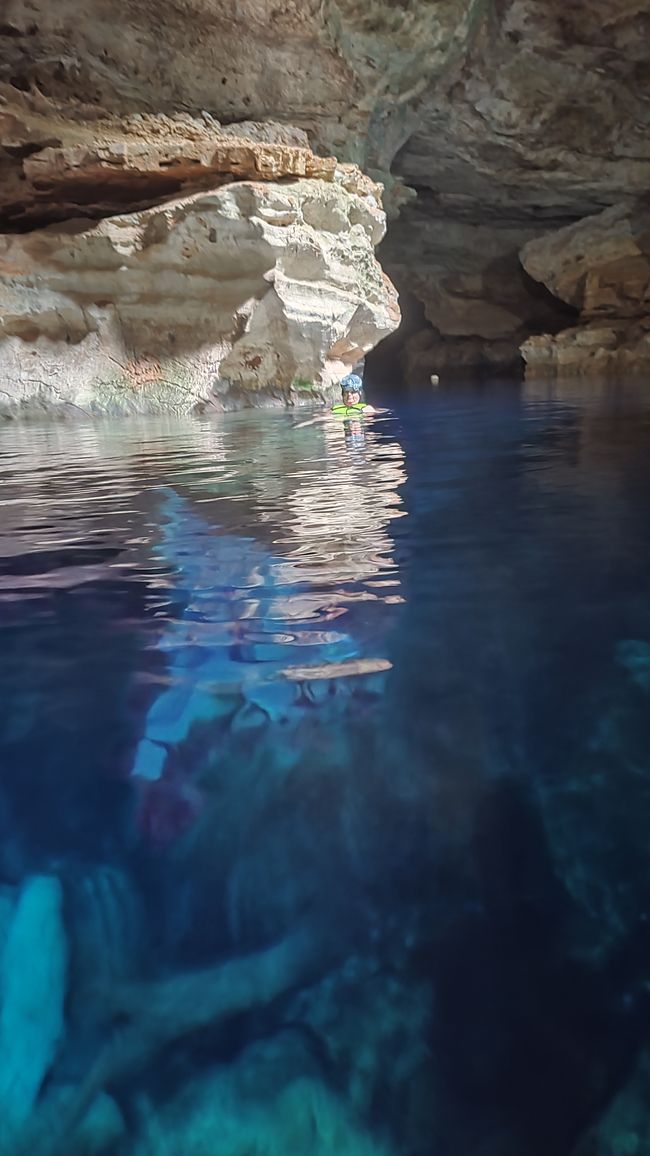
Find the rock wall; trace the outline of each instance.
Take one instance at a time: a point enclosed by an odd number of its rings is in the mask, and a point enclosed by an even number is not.
[[[650,176],[650,4],[645,0],[625,0],[616,4],[575,0],[570,5],[554,0],[541,5],[532,0],[496,0],[483,6],[479,29],[454,68],[426,88],[417,103],[415,128],[392,165],[396,178],[417,190],[418,200],[407,202],[379,254],[400,289],[407,286],[423,304],[432,330],[419,334],[416,364],[408,357],[411,375],[418,378],[453,361],[506,367],[519,361],[518,345],[530,334],[553,334],[573,323],[562,302],[538,293],[522,273],[517,253],[531,241],[622,201],[631,211],[647,189]],[[471,298],[472,316],[465,314],[464,331],[459,341],[458,308],[454,308],[452,327],[439,309],[440,285],[453,287],[455,303]],[[521,321],[504,332],[503,305]],[[485,335],[496,306],[498,331]],[[426,262],[422,258],[422,234],[435,242],[426,248]],[[493,260],[486,262],[487,250],[480,233],[488,238]]]
[[[519,345],[530,333],[566,325],[575,311],[541,289],[523,269],[517,252],[524,238],[535,238],[539,231],[533,224],[492,221],[482,223],[448,218],[423,194],[408,212],[409,238],[404,238],[405,222],[397,222],[380,248],[381,258],[407,302],[409,294],[422,303],[423,321],[402,341],[401,366],[409,381],[426,381],[434,370],[447,374],[475,369],[497,372],[517,370],[520,364]],[[414,260],[415,237],[419,252]]]
[[[529,338],[521,348],[529,374],[576,374],[648,371],[650,367],[650,211],[642,204],[636,208],[619,205],[529,243],[522,251],[521,260],[530,275],[547,286],[553,294],[579,311],[579,324],[557,334]]]
[[[513,368],[521,364],[519,346],[527,337],[562,332],[577,318],[573,309],[540,288],[522,270],[518,253],[532,241],[620,204],[634,214],[650,183],[650,0],[581,0],[538,3],[534,0],[374,0],[362,5],[356,0],[225,0],[147,0],[61,1],[55,6],[39,0],[6,0],[0,30],[0,81],[42,118],[28,137],[5,126],[0,164],[8,199],[3,211],[10,228],[33,228],[47,200],[62,191],[44,150],[57,146],[73,121],[83,123],[89,142],[103,136],[102,118],[113,117],[130,133],[129,156],[155,117],[191,126],[221,123],[232,133],[239,121],[281,122],[292,144],[296,125],[320,157],[333,154],[383,182],[391,229],[379,257],[402,293],[417,304],[418,321],[401,361],[413,378],[451,367]],[[209,167],[213,181],[224,178],[230,161],[209,166],[197,146],[184,163],[164,156],[141,182],[139,208],[180,192]],[[135,199],[114,164],[101,214],[121,212]],[[87,201],[97,200],[97,187],[88,156]],[[105,178],[108,165],[95,155]]]
[[[187,410],[201,404],[226,408],[243,404],[290,403],[327,399],[342,376],[400,322],[396,294],[373,254],[386,229],[379,188],[355,167],[313,155],[300,131],[244,124],[234,136],[205,118],[200,125],[189,118],[137,118],[122,126],[105,119],[73,131],[62,121],[59,138],[46,137],[53,123],[23,100],[22,116],[6,114],[17,148],[27,153],[0,197],[7,225],[17,231],[0,236],[0,406],[8,413],[55,403],[95,411]]]

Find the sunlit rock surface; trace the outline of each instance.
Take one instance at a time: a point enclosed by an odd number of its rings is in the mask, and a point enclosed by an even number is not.
[[[630,209],[625,205],[619,205],[529,243],[522,249],[521,262],[531,276],[548,287],[554,295],[580,311],[579,324],[552,336],[531,337],[522,348],[529,373],[587,373],[620,370],[626,372],[650,369],[650,212],[645,208]]]
[[[323,175],[287,180],[238,181],[98,222],[80,218],[0,239],[0,351],[1,405],[10,412],[27,405],[67,404],[87,410],[186,411],[202,403],[224,408],[245,403],[292,403],[326,399],[337,382],[378,340],[396,327],[399,317],[395,292],[374,257],[374,247],[384,233],[384,220],[377,187],[353,168],[318,161],[308,150],[292,147],[276,149],[250,144],[232,147],[245,170],[266,165],[265,177],[283,175],[283,156]],[[96,175],[98,167],[115,161],[60,152],[39,159],[65,180],[78,191],[80,169]],[[131,186],[121,158],[117,169]],[[159,156],[144,159],[151,170]]]
[[[240,121],[277,121],[306,133],[315,152],[355,163],[385,184],[387,209],[393,220],[382,258],[387,271],[422,310],[410,328],[423,334],[407,351],[404,366],[415,379],[450,366],[510,368],[520,363],[518,347],[529,334],[554,334],[571,324],[563,305],[537,293],[519,267],[518,252],[528,241],[622,202],[632,207],[650,182],[650,35],[649,0],[578,0],[570,5],[557,0],[541,5],[534,0],[412,0],[396,5],[380,0],[362,6],[357,0],[253,0],[243,5],[232,0],[105,1],[100,11],[65,0],[53,7],[44,0],[8,0],[4,7],[0,76],[15,121],[5,126],[0,162],[12,220],[33,218],[48,189],[58,197],[56,174],[38,153],[62,146],[71,123],[83,124],[90,142],[102,143],[107,116],[129,126],[133,149],[145,147],[150,114],[186,119],[186,136],[197,132],[191,120],[234,128]],[[185,190],[204,164],[196,149],[185,165],[165,159],[140,191],[150,202]],[[644,354],[636,333],[624,340],[633,361]],[[607,350],[610,337],[591,332],[586,341]],[[14,123],[25,119],[25,107],[30,113],[28,138]],[[21,207],[21,196],[32,187],[32,206]],[[110,180],[118,200],[119,178]]]

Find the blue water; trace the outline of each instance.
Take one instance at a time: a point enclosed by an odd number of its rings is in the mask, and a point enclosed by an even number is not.
[[[0,1112],[15,1118],[18,1153],[29,1114],[48,1153],[84,1152],[101,1132],[98,1103],[110,1109],[100,1150],[135,1156],[334,1156],[525,1156],[646,1151],[650,1140],[650,853],[647,836],[650,812],[650,393],[640,385],[508,386],[494,384],[386,399],[387,410],[363,424],[305,423],[305,414],[251,412],[217,418],[0,425],[0,948],[5,954],[0,1020]],[[30,1088],[15,1092],[12,1069],[32,1072]],[[47,1125],[58,1095],[74,1105]]]

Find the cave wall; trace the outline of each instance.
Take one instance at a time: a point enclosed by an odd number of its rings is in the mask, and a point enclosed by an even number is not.
[[[6,0],[0,25],[0,80],[34,100],[43,98],[65,118],[85,117],[90,124],[99,109],[123,120],[150,114],[213,118],[225,125],[272,120],[305,130],[314,152],[357,164],[385,185],[384,200],[391,224],[381,251],[382,264],[404,295],[422,305],[422,325],[404,343],[401,368],[413,379],[456,368],[512,369],[521,366],[520,346],[530,336],[553,335],[575,327],[577,312],[541,281],[538,289],[520,251],[538,239],[619,205],[634,217],[650,183],[650,0],[547,0],[372,0],[362,5],[356,0],[164,0],[62,0],[54,6],[43,0]],[[0,176],[8,181],[24,143],[0,150]],[[532,372],[544,359],[526,356]]]

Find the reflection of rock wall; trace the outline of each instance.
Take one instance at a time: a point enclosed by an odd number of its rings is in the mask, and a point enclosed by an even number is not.
[[[522,250],[522,263],[531,276],[544,284],[559,298],[580,311],[580,324],[552,336],[531,337],[522,348],[529,374],[568,373],[587,373],[611,370],[648,370],[650,366],[650,213],[646,210],[631,211],[623,204],[528,243]]]
[[[286,496],[290,536],[284,547],[283,576],[285,580],[337,583],[366,582],[385,573],[385,586],[391,586],[395,568],[392,539],[389,532],[391,521],[404,515],[398,488],[405,482],[404,454],[398,442],[386,439],[381,441],[371,432],[358,431],[360,436],[368,439],[346,454],[343,424],[333,421],[321,427],[324,444],[323,472],[302,478],[298,486],[290,478]],[[394,585],[400,585],[395,576]]]

